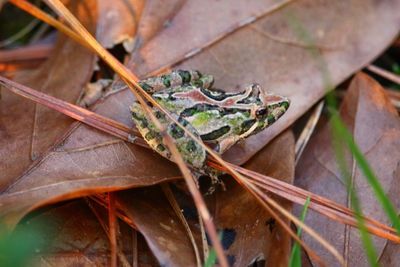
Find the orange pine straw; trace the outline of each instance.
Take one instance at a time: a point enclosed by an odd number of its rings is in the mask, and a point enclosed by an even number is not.
[[[237,174],[237,178],[239,178],[244,181],[244,177],[242,177],[233,169],[228,166],[226,166],[226,163],[221,160],[217,157],[216,158],[216,160],[220,161],[220,163],[232,173],[233,173],[235,177]],[[247,181],[246,180],[244,186],[248,188],[250,187],[251,188],[251,185],[247,183]],[[22,2],[17,0],[16,0],[12,0],[12,2]],[[289,215],[284,215],[290,218],[291,214],[287,214]],[[278,208],[280,212],[282,212],[281,209],[280,207],[276,207]],[[210,154],[214,156],[215,156],[212,152]],[[297,223],[296,220],[291,219]],[[249,191],[254,190],[256,189],[249,189],[251,190]],[[298,224],[302,227],[301,223]],[[145,94],[146,98],[148,97]],[[51,1],[49,2],[53,2],[55,1]],[[283,212],[287,212],[285,211],[287,210],[283,211]],[[79,41],[80,43],[82,42],[80,41]],[[293,218],[296,219],[298,218]]]
[[[69,16],[69,23],[76,26],[77,31],[84,37],[78,42],[86,42],[84,41],[92,42],[91,47],[98,55],[109,63],[112,68],[123,77],[123,78],[144,108],[148,110],[140,95],[137,94],[136,90],[130,87],[131,84],[127,82],[128,80],[133,81],[134,85],[138,90],[142,90],[136,81],[137,79],[134,75],[121,64],[111,55],[99,45],[96,41],[71,14],[66,14]],[[193,139],[203,145],[207,152],[228,169],[235,179],[243,185],[247,190],[251,191],[246,182],[241,182],[239,181],[246,179],[227,165],[215,152],[202,144],[202,141],[197,139],[193,134],[188,131],[168,113],[169,112],[162,107],[150,97],[144,90],[142,93],[153,106],[157,107],[161,110],[173,121],[179,126]],[[287,212],[281,207],[277,205],[277,209],[296,224],[303,228],[307,232],[317,240],[324,246],[343,264],[344,260],[334,248],[313,230],[307,227],[293,215]],[[289,229],[289,234],[305,248],[309,252],[311,256],[316,255],[305,246],[305,245],[294,232]],[[177,162],[181,170],[187,169],[183,171],[184,178],[190,173],[181,159],[181,163]],[[166,143],[172,143],[169,145],[173,145],[169,136],[165,136]],[[69,12],[60,4],[58,8],[63,9],[64,15]],[[204,204],[203,208],[199,208],[199,212],[208,212]],[[202,205],[203,201],[194,199],[196,204]],[[205,222],[205,226],[214,228],[213,225]],[[63,29],[63,33],[69,34],[70,30]],[[58,22],[52,22],[55,27],[60,26]],[[74,35],[74,40],[79,40],[80,36]],[[13,3],[17,3],[22,2],[19,0],[12,0]],[[211,240],[216,240],[216,236],[210,236]],[[265,205],[260,198],[256,198],[263,205]],[[188,183],[192,183],[191,179],[186,179]],[[203,216],[210,217],[206,213],[201,215]],[[149,113],[150,117],[154,117],[150,111]],[[29,7],[24,9],[29,12]],[[188,187],[191,188],[198,190],[196,187]],[[36,10],[36,13],[40,13],[40,10]],[[150,118],[155,122],[156,118]],[[216,248],[217,256],[219,250]],[[48,17],[47,21],[52,21]],[[315,261],[320,261],[318,257]],[[50,2],[54,4],[54,0]],[[197,195],[201,197],[201,193]],[[180,157],[178,154],[178,161]],[[57,0],[56,3],[60,3]]]
[[[15,93],[63,113],[91,126],[111,134],[127,141],[134,140],[134,143],[148,148],[147,144],[140,138],[130,139],[130,129],[127,127],[90,111],[36,91],[27,87],[14,82],[0,76],[0,83]],[[311,201],[310,208],[334,220],[354,226],[356,226],[352,211],[334,202],[287,183],[257,173],[234,165],[231,166],[251,179],[262,188],[289,200],[296,203],[303,205],[307,196],[311,196]],[[372,233],[381,237],[400,243],[399,237],[376,228],[371,230],[371,226],[367,225],[368,230]],[[394,229],[389,227],[369,218],[365,218],[367,222],[370,222],[375,225],[395,233]],[[209,161],[209,165],[217,169],[226,170],[220,165],[213,161]],[[129,224],[135,226],[122,214],[117,215]],[[118,130],[109,131],[109,127],[121,129],[124,134],[117,134]],[[350,219],[343,219],[342,213],[347,214]],[[92,119],[98,117],[97,123],[92,124]],[[137,131],[135,134],[138,135]]]
[[[111,251],[111,261],[110,266],[113,267],[117,267],[117,249],[118,251],[117,244],[117,223],[115,213],[115,198],[114,193],[109,192],[108,195],[108,203],[109,231],[109,235]]]
[[[233,168],[245,175],[254,183],[261,188],[293,202],[304,205],[305,200],[309,195],[311,199],[310,208],[336,221],[356,227],[357,225],[355,220],[353,211],[330,200],[319,196],[310,192],[279,180],[254,172],[232,164]],[[0,83],[15,93],[56,110],[89,125],[118,137],[126,141],[133,140],[135,144],[149,148],[147,144],[140,138],[128,138],[131,134],[129,128],[119,123],[82,108],[39,92],[9,80],[0,76]],[[364,217],[367,223],[367,230],[373,234],[395,242],[400,243],[400,238],[396,235],[394,229],[367,217]],[[226,171],[223,167],[213,160],[209,160],[208,165],[222,171]],[[119,212],[118,216],[130,225],[135,228],[134,224],[128,218]],[[121,129],[124,134],[117,134],[118,130],[109,131],[109,127]],[[92,119],[98,117],[97,123],[92,124]],[[134,131],[133,135],[140,135]],[[375,227],[370,225],[369,224],[375,225]]]
[[[94,39],[84,28],[80,23],[65,7],[60,1],[56,0],[46,0],[54,10],[64,17],[74,30],[95,50],[99,57],[103,59],[111,68],[121,76],[146,111],[151,111],[147,113],[152,121],[159,129],[163,129],[152,112],[144,101],[141,95],[155,107],[164,113],[169,119],[186,132],[186,134],[198,143],[216,160],[227,169],[238,182],[252,194],[256,197],[255,188],[245,180],[246,179],[228,165],[222,158],[211,149],[203,145],[202,141],[195,136],[180,123],[163,107],[139,86],[137,77],[129,70],[117,60]],[[227,266],[227,262],[221,245],[216,234],[215,228],[210,219],[211,218],[205,205],[201,195],[195,185],[190,172],[183,160],[169,135],[164,134],[163,137],[165,143],[170,150],[188,185],[189,189],[198,191],[194,193],[199,197],[198,199],[193,195],[196,206],[204,221],[206,228],[210,234],[210,238],[215,247],[218,258],[223,257],[220,260],[221,265]],[[331,254],[335,256],[342,265],[344,265],[344,260],[340,253],[317,233],[302,222],[296,217],[278,205],[274,207],[286,217],[288,217],[292,222],[301,227],[327,249]],[[293,231],[287,232],[297,241],[312,255],[313,255],[299,238]],[[263,205],[265,205],[260,198],[255,197]],[[271,205],[275,202],[271,199],[268,199]]]
[[[159,130],[163,137],[163,141],[171,153],[174,160],[180,169],[199,212],[202,217],[210,238],[215,250],[221,266],[225,267],[229,266],[228,262],[221,243],[219,240],[217,232],[201,194],[197,188],[191,173],[179,152],[172,138],[167,134],[164,126],[157,119],[148,105],[142,97],[142,96],[160,110],[164,112],[169,118],[174,119],[171,115],[147,94],[138,84],[138,78],[99,44],[96,40],[81,24],[59,0],[50,0],[45,2],[55,11],[59,13],[71,26],[71,28],[77,32],[97,54],[102,59],[117,73],[118,73],[127,84],[144,110],[145,110],[148,117],[155,125]],[[178,123],[176,124],[182,128],[182,126]]]

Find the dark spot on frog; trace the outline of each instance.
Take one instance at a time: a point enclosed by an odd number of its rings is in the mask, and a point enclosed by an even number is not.
[[[139,82],[140,87],[141,87],[147,92],[152,91],[153,88],[149,85],[148,84],[143,82]]]
[[[157,150],[161,152],[165,151],[166,150],[165,146],[164,146],[161,144],[160,143],[157,147]]]
[[[173,138],[176,139],[182,138],[184,135],[184,130],[180,128],[180,127],[175,124],[171,125],[170,129],[170,133]]]
[[[231,127],[227,125],[218,129],[206,134],[202,135],[201,134],[201,139],[205,141],[210,140],[215,140],[229,132],[231,128],[229,128]]]
[[[191,78],[190,72],[189,71],[185,71],[179,70],[178,73],[181,77],[182,78],[182,82],[183,84],[188,83],[190,82]]]
[[[201,88],[203,87],[203,81],[199,79],[200,80],[197,80],[191,83],[195,86]]]
[[[270,219],[266,221],[266,225],[270,228],[269,229],[271,233],[274,229],[276,225],[276,220],[274,218],[270,218]]]
[[[255,122],[256,124],[256,120],[252,119],[254,120],[247,120],[243,122],[241,126],[242,130],[241,129],[241,134],[246,132],[252,127]]]
[[[169,101],[173,101],[177,99],[174,97],[174,92],[170,92],[168,95],[168,99]]]
[[[145,136],[145,138],[148,142],[149,141],[155,138],[155,136],[153,132],[149,131]]]
[[[143,128],[147,128],[148,124],[147,120],[144,118],[140,116],[134,112],[131,113],[133,118],[138,121],[140,122],[140,126]]]
[[[273,115],[269,115],[267,118],[268,123],[269,125],[275,122],[276,119],[275,118]]]
[[[197,148],[196,143],[194,140],[189,140],[187,143],[186,147],[187,151],[192,152],[196,151]]]
[[[155,113],[155,117],[158,119],[165,118],[164,114],[157,110]]]
[[[188,124],[187,120],[186,120],[181,117],[180,118],[179,116],[178,121],[182,126],[186,127]]]
[[[162,75],[161,78],[165,87],[169,87],[171,86],[171,82],[170,75]]]

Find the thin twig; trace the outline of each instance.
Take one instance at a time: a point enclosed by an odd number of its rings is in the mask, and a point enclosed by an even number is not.
[[[324,101],[323,100],[319,102],[319,103],[314,109],[312,113],[298,139],[295,146],[295,164],[297,165],[298,162],[311,136],[314,131],[317,124],[322,113],[322,110],[324,105]]]
[[[374,65],[370,65],[366,67],[366,68],[372,72],[382,77],[399,85],[400,85],[400,76]]]
[[[200,256],[199,250],[194,238],[193,234],[186,219],[183,214],[176,199],[175,198],[173,193],[168,183],[163,183],[162,182],[161,187],[164,193],[175,213],[177,215],[185,229],[187,233],[192,244],[193,249],[195,254],[197,266],[200,267],[202,266]]]

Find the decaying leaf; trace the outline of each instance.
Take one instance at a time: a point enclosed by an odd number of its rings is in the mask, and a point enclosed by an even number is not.
[[[137,34],[135,37],[136,40],[134,49],[138,49],[148,42],[161,31],[165,28],[169,27],[170,22],[178,12],[180,12],[181,8],[186,2],[186,0],[170,0],[167,4],[162,0],[148,0],[145,4],[143,15],[140,19],[138,27]]]
[[[145,2],[142,0],[120,0],[116,1],[102,0],[98,2],[100,14],[99,17],[99,21],[97,28],[96,36],[99,42],[106,48],[111,48],[118,44],[122,43],[127,52],[132,52],[134,42],[133,37],[135,36],[142,13]]]
[[[74,120],[6,91],[3,89],[0,110],[0,153],[1,157],[0,170],[0,189],[4,190],[36,159],[52,146],[57,139],[71,124]],[[40,91],[70,102],[75,102],[80,94],[82,88],[88,81],[92,73],[95,56],[87,50],[65,36],[60,36],[52,55],[48,61],[35,70],[20,73],[15,79],[19,82]],[[88,16],[85,9],[96,9],[96,1],[71,1],[69,6],[89,30],[95,30],[96,16]]]
[[[99,220],[85,202],[81,200],[51,207],[39,212],[23,221],[23,225],[28,225],[32,228],[40,229],[41,234],[35,242],[38,246],[30,262],[30,266],[108,266],[110,261],[110,253],[108,233]],[[119,253],[121,266],[130,266],[125,263],[132,263],[133,256],[136,252],[139,264],[148,264],[155,266],[156,262],[147,247],[141,236],[136,237],[132,229],[127,227],[126,225],[120,224],[119,233]],[[21,225],[16,228],[16,231],[20,231]],[[134,247],[135,242],[138,246]]]
[[[194,1],[188,1],[172,21],[170,26],[154,38],[132,57],[132,70],[142,77],[169,67],[180,68],[198,69],[203,72],[213,74],[216,78],[216,86],[232,92],[245,84],[257,82],[266,90],[288,96],[291,100],[291,106],[285,117],[263,132],[246,140],[244,146],[237,146],[226,153],[225,158],[232,162],[242,164],[261,148],[270,140],[298,118],[324,95],[325,91],[319,58],[313,57],[309,48],[314,45],[319,52],[330,75],[333,85],[337,85],[357,70],[363,67],[384,50],[398,33],[400,21],[400,1],[385,0],[317,1],[254,1],[250,3],[240,1],[227,7],[222,1],[202,1],[201,5]],[[230,34],[230,30],[237,27],[242,23],[251,21],[255,16],[259,19]],[[307,33],[313,41],[311,45],[303,32]],[[188,53],[196,54],[193,58],[185,59]],[[199,53],[202,47],[208,47]],[[220,35],[226,36],[219,40]]]
[[[280,266],[287,266],[290,249],[290,237],[275,221],[256,200],[253,196],[232,180],[226,180],[227,191],[219,190],[207,198],[208,207],[211,209],[218,231],[222,233],[222,243],[232,266],[246,266],[255,261],[265,261],[267,265]],[[174,266],[192,266],[196,264],[193,246],[185,230],[170,204],[160,189],[133,189],[119,194],[118,201],[122,209],[134,222],[147,241],[154,254],[158,259],[161,265]],[[280,135],[248,162],[245,167],[250,169],[282,180],[291,183],[294,175],[294,138],[289,130]],[[200,238],[200,227],[195,208],[189,196],[180,193],[176,197],[196,239],[198,247],[203,247]],[[291,205],[281,199],[280,203],[286,208],[290,209]]]
[[[294,143],[292,134],[288,132],[278,135],[325,94],[320,62],[327,68],[334,86],[369,62],[385,48],[398,32],[400,17],[400,1],[377,1],[262,1],[248,2],[236,1],[228,6],[222,1],[170,1],[167,6],[163,1],[122,0],[115,4],[110,1],[101,2],[98,8],[91,2],[70,2],[77,5],[79,19],[94,33],[98,9],[99,15],[97,34],[106,47],[122,42],[132,50],[130,67],[142,77],[171,68],[197,69],[216,76],[216,87],[233,92],[246,83],[258,82],[266,89],[289,97],[292,102],[288,113],[272,127],[235,147],[224,156],[229,160],[241,164],[252,158],[245,167],[292,183],[294,164]],[[151,151],[132,145],[71,120],[3,90],[0,105],[0,216],[11,228],[30,211],[46,204],[108,191],[148,186],[181,178],[175,166]],[[232,181],[226,181],[227,191],[216,193],[208,199],[217,227],[224,233],[223,242],[230,262],[235,266],[245,266],[253,262],[265,260],[267,265],[286,266],[290,249],[290,238],[249,193]],[[399,187],[398,153],[394,150],[398,137],[398,118],[375,83],[363,75],[358,75],[343,106],[346,121],[380,177],[390,197],[396,196]],[[160,263],[184,266],[194,262],[192,244],[172,209],[156,188],[146,188],[122,192],[117,201],[137,225]],[[55,247],[37,257],[38,262],[72,264],[77,264],[87,260],[92,264],[107,264],[109,253],[106,235],[96,236],[102,230],[80,201],[51,211],[57,223],[71,222],[72,226],[60,226]],[[18,82],[71,102],[76,101],[84,84],[89,81],[93,71],[94,55],[61,36],[49,60],[36,71],[19,75]],[[331,151],[317,144],[329,141],[326,128],[317,135],[300,162],[300,184],[347,205],[347,196],[339,179]],[[335,224],[310,212],[309,223],[315,228],[327,227],[327,239],[337,246],[351,263],[366,261],[355,230]],[[122,90],[107,97],[94,108],[95,112],[133,127],[129,112],[133,97],[128,90]],[[379,206],[359,174],[359,170],[354,169],[354,181],[359,190],[366,214],[386,222]],[[381,255],[381,263],[387,265],[397,263],[398,246],[376,239],[376,244]],[[189,222],[197,241],[199,240],[199,226],[196,215]],[[322,55],[315,57],[309,52],[312,46]],[[337,264],[329,255],[322,253],[329,263]],[[334,185],[341,187],[343,191],[329,188]],[[290,209],[290,204],[280,201],[285,208]],[[69,248],[70,238],[78,237]],[[387,151],[393,151],[393,157],[387,158]],[[136,33],[135,43],[129,38]],[[275,141],[264,147],[271,140],[277,136]],[[106,22],[111,15],[113,23]],[[77,254],[70,253],[76,248]]]
[[[196,260],[194,250],[191,242],[186,231],[179,218],[172,208],[170,204],[159,187],[151,187],[141,189],[129,190],[122,193],[118,194],[118,203],[124,211],[134,222],[138,229],[145,238],[154,255],[162,266],[196,266]]]
[[[50,201],[58,201],[63,199],[74,198],[90,194],[132,187],[143,186],[181,177],[179,172],[171,162],[158,156],[155,152],[130,144],[81,124],[77,123],[71,126],[70,133],[67,133],[64,141],[54,148],[41,160],[34,163],[23,175],[18,177],[1,193],[0,200],[2,206],[0,217],[12,224],[17,222],[25,213],[40,205],[46,204]],[[114,95],[94,111],[128,125],[133,126],[128,108],[134,99],[129,91],[124,91]]]
[[[222,241],[226,247],[228,258],[231,262],[232,266],[248,266],[256,261],[265,262],[265,266],[288,266],[288,262],[291,248],[291,241],[289,235],[262,206],[258,203],[254,197],[235,182],[230,181],[227,185],[227,190],[218,193],[210,197],[213,201],[210,201],[209,206],[214,208],[214,213],[216,225],[224,235]],[[293,183],[294,171],[294,138],[292,132],[288,130],[280,135],[264,148],[255,155],[244,167],[251,170],[282,180],[289,183]],[[277,199],[282,206],[287,209],[291,209],[291,204],[281,199]]]
[[[360,73],[355,76],[344,99],[340,110],[340,114],[357,143],[375,172],[388,196],[396,207],[400,208],[400,201],[398,197],[400,188],[400,178],[399,174],[400,160],[400,121],[396,109],[392,106],[383,89],[380,85],[365,74]],[[296,184],[310,191],[329,198],[343,205],[350,206],[349,199],[345,183],[336,164],[335,154],[331,142],[332,138],[329,125],[327,124],[311,138],[310,142],[299,162],[296,177]],[[368,264],[362,244],[358,236],[358,230],[335,223],[311,211],[306,219],[306,223],[318,231],[343,254],[344,258],[348,261],[349,266],[367,266]],[[349,153],[346,158],[352,177],[352,183],[357,191],[364,215],[369,216],[387,224],[389,221],[361,171]],[[400,247],[389,244],[386,240],[374,237],[374,243],[383,266],[396,266],[397,262],[391,261],[392,253],[398,253]],[[329,255],[305,235],[304,240],[310,243],[313,248],[323,255],[329,266],[337,266],[338,262]]]

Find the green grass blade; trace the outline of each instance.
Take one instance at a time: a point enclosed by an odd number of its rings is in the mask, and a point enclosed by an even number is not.
[[[290,267],[301,267],[301,255],[300,244],[296,241],[293,246],[291,253],[289,264]],[[301,222],[305,223],[304,222],[308,209],[310,202],[310,197],[307,197],[307,198],[303,207],[302,214],[301,212],[300,218]],[[300,226],[297,231],[297,235],[299,238],[301,237],[302,229]]]
[[[360,236],[366,255],[371,266],[378,266],[377,261],[378,257],[370,235],[367,230],[365,225],[365,221],[362,215],[362,210],[357,193],[354,188],[353,185],[352,175],[349,171],[350,167],[346,166],[345,155],[345,146],[342,141],[345,136],[341,131],[347,131],[345,126],[340,119],[336,111],[334,111],[331,120],[332,129],[336,159],[337,162],[345,182],[348,194],[349,194],[350,204],[355,213],[355,217],[359,228]]]

